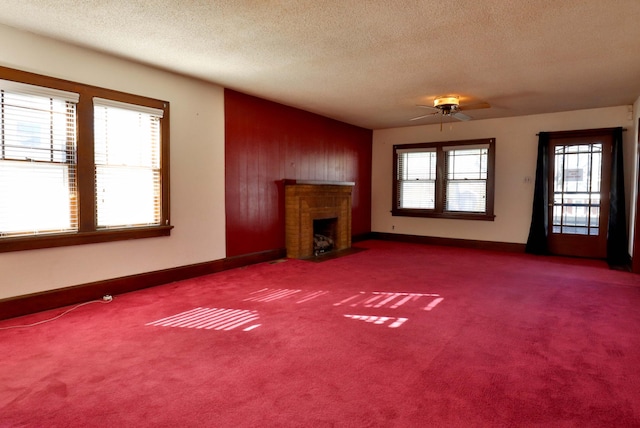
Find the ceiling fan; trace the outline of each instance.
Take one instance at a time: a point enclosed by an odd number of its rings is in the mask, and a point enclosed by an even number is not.
[[[441,117],[449,116],[462,121],[467,121],[473,118],[461,112],[463,110],[472,110],[488,108],[491,106],[488,103],[484,102],[462,106],[460,104],[458,95],[448,95],[444,96],[439,96],[434,99],[434,106],[422,105],[418,105],[417,107],[434,110],[434,112],[409,119],[413,121],[434,115],[441,115]]]

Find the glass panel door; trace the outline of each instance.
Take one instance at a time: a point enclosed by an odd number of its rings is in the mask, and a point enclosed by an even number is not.
[[[550,252],[554,254],[598,258],[606,258],[606,241],[609,205],[609,178],[611,151],[611,137],[606,135],[587,135],[579,137],[552,137],[550,141],[549,220],[548,242]]]

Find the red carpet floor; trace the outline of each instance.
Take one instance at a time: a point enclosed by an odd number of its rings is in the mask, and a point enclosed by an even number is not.
[[[257,265],[114,297],[113,303],[84,305],[55,321],[28,328],[0,330],[0,427],[448,427],[610,427],[640,427],[640,276],[608,269],[604,262],[372,241],[356,244],[367,250],[321,263],[292,260]],[[62,313],[62,309],[0,322],[0,328],[36,322]]]

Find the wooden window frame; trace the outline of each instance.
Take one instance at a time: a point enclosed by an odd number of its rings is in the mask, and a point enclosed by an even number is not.
[[[77,152],[78,230],[73,232],[37,234],[26,236],[12,236],[0,238],[0,252],[5,252],[56,247],[165,236],[169,236],[172,228],[169,219],[170,210],[169,205],[170,196],[169,189],[169,142],[170,130],[169,103],[165,101],[55,78],[0,66],[0,79],[9,80],[27,84],[73,92],[80,94],[77,106]],[[164,113],[161,123],[161,223],[155,226],[128,227],[108,229],[98,229],[96,223],[96,210],[93,121],[94,117],[93,97],[162,109]]]
[[[391,212],[393,216],[440,218],[470,220],[494,221],[495,179],[495,138],[468,140],[394,145],[393,150],[392,208]],[[445,148],[456,146],[470,146],[488,143],[487,168],[486,210],[482,213],[451,211],[445,210],[446,174]],[[436,149],[436,183],[435,193],[436,197],[434,209],[415,209],[399,208],[400,198],[398,186],[398,149],[421,149]]]

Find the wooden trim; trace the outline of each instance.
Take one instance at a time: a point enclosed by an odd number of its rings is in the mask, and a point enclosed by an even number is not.
[[[170,235],[172,227],[169,220],[170,208],[169,204],[170,198],[169,166],[170,156],[170,103],[166,101],[85,84],[0,66],[0,79],[77,93],[79,98],[76,109],[77,145],[76,149],[77,159],[78,225],[77,233],[46,233],[24,236],[3,237],[0,241],[0,252],[5,252],[107,242],[122,240],[148,238]],[[134,227],[122,229],[98,229],[96,222],[94,141],[94,97],[157,108],[164,111],[160,124],[161,140],[161,216],[159,225],[147,227]]]
[[[286,250],[282,248],[190,265],[95,282],[0,300],[0,320],[11,318],[99,299],[108,294],[113,296],[142,289],[219,272],[226,270],[285,257]]]
[[[280,259],[286,257],[286,248],[280,248],[217,260],[101,281],[21,296],[14,297],[0,300],[0,320],[21,316],[33,313],[81,303],[92,300],[99,299],[108,294],[113,296],[142,289],[250,265]],[[352,243],[371,239],[432,245],[437,245],[520,253],[525,253],[525,244],[469,240],[423,236],[372,232],[352,237]]]
[[[355,186],[356,183],[352,181],[331,181],[309,180],[285,179],[281,180],[285,186],[294,185],[326,185],[349,186]]]
[[[284,258],[286,257],[286,248],[276,249],[253,253],[226,258],[223,261],[223,270],[233,269],[236,268]]]
[[[374,235],[376,233],[372,232],[367,233],[355,235],[352,235],[352,240],[351,238],[352,243],[354,243],[372,239],[376,239]]]
[[[469,248],[496,251],[519,253],[525,253],[526,244],[500,242],[471,240],[450,238],[410,235],[385,233],[379,232],[371,232],[371,239],[377,239],[381,240],[421,244],[428,245],[450,246],[464,248]]]
[[[0,253],[7,252],[46,248],[117,241],[122,240],[139,239],[169,236],[173,226],[152,226],[148,227],[133,227],[125,229],[110,229],[86,232],[55,234],[45,234],[39,235],[1,238],[0,242]]]
[[[392,206],[391,211],[392,216],[420,217],[431,218],[441,218],[469,220],[494,221],[495,183],[495,165],[496,139],[492,138],[424,143],[402,144],[393,146]],[[447,166],[446,147],[460,147],[477,145],[488,145],[486,193],[485,213],[448,211],[445,209],[446,201],[446,170]],[[403,149],[435,149],[436,157],[435,202],[433,209],[410,209],[398,207],[399,202],[398,157],[398,151]]]
[[[401,209],[399,208],[392,211],[392,216],[407,217],[439,218],[466,220],[489,221],[494,221],[496,216],[492,214],[477,214],[469,212],[440,212],[433,210],[409,209]]]

